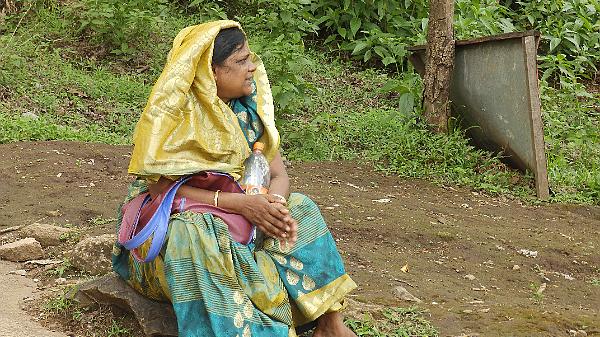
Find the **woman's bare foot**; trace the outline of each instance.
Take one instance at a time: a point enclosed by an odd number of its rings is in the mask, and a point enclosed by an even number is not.
[[[318,319],[317,327],[312,337],[358,337],[354,332],[344,325],[343,321],[342,316],[339,312],[330,313],[324,314]]]

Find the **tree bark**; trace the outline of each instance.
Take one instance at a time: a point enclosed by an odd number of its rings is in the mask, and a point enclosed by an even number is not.
[[[437,133],[447,132],[450,115],[450,110],[449,97],[451,78],[454,62],[455,46],[453,30],[453,22],[454,0],[430,0],[429,8],[430,12],[427,36],[426,62],[424,80],[424,110],[425,118]]]

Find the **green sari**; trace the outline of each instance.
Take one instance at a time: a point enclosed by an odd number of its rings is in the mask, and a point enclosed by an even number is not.
[[[281,241],[271,238],[266,239],[260,251],[252,244],[246,245],[233,241],[225,222],[209,213],[180,212],[171,216],[167,238],[160,255],[151,263],[141,263],[134,259],[127,250],[117,243],[113,252],[113,266],[115,271],[135,289],[142,294],[153,299],[171,302],[177,317],[179,336],[192,337],[203,337],[296,336],[295,327],[314,321],[324,313],[342,310],[344,296],[357,286],[346,273],[335,243],[316,204],[303,194],[291,193],[287,205],[293,218],[298,221],[298,241],[292,248]],[[261,135],[263,127],[256,110],[254,94],[232,102],[230,106],[237,118],[250,148]],[[146,180],[138,179],[131,184],[126,202],[147,191]],[[150,246],[148,242],[140,248],[144,256]]]

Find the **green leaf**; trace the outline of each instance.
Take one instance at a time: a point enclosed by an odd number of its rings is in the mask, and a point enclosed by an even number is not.
[[[552,37],[550,43],[550,51],[552,51],[560,44],[561,40],[561,38],[556,37]]]
[[[388,66],[389,64],[396,63],[396,59],[394,57],[388,56],[384,58],[383,59],[382,61],[385,66]]]
[[[366,48],[370,45],[368,41],[361,41],[357,42],[352,52],[352,55],[355,55]]]
[[[375,46],[374,49],[375,53],[381,58],[383,58],[387,56],[387,51],[384,47],[380,46]]]
[[[399,103],[399,110],[405,114],[410,114],[413,112],[414,106],[414,96],[410,93],[405,93],[400,96]]]
[[[353,17],[350,23],[351,37],[354,38],[361,25],[362,22],[361,21],[359,18]]]
[[[366,62],[371,59],[372,55],[372,52],[369,48],[369,51],[368,49],[364,55],[363,60],[365,62]]]
[[[346,29],[342,27],[338,27],[338,33],[342,38],[346,38],[346,33],[347,33]]]

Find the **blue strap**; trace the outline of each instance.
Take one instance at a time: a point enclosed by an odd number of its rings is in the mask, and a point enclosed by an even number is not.
[[[146,225],[138,233],[122,245],[127,249],[132,250],[141,246],[153,234],[151,245],[146,257],[140,262],[149,262],[155,259],[160,252],[164,243],[166,235],[173,202],[178,188],[190,179],[190,176],[179,179],[169,190],[168,190],[156,211]],[[149,194],[144,200],[140,209],[148,202],[151,200]],[[134,228],[137,227],[140,214],[139,210],[135,221]]]

